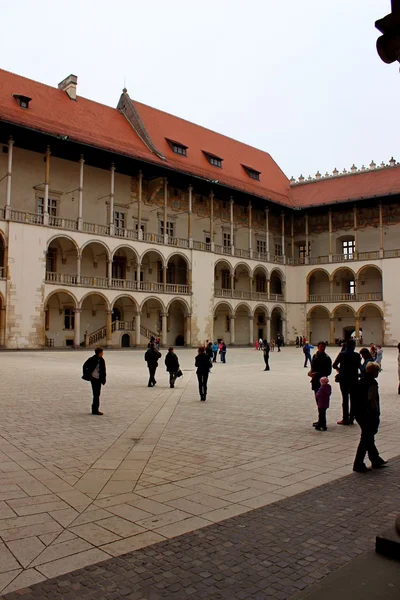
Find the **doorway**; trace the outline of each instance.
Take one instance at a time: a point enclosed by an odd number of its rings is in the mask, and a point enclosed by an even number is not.
[[[130,347],[130,335],[126,333],[122,335],[121,342],[121,347],[124,348]]]

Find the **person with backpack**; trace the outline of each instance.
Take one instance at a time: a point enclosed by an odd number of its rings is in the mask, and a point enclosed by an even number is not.
[[[93,395],[92,408],[92,414],[100,416],[104,413],[99,411],[100,398],[101,390],[101,386],[106,384],[106,368],[105,361],[103,357],[103,348],[99,347],[95,349],[95,354],[86,361],[83,366],[83,371],[82,380],[90,381],[92,388]]]
[[[315,348],[307,341],[305,341],[305,343],[303,346],[303,352],[305,356],[304,368],[308,367],[307,366],[308,360],[309,362],[311,367],[311,349]]]
[[[158,366],[158,361],[161,357],[161,353],[157,350],[155,344],[151,343],[150,347],[145,354],[144,359],[147,363],[148,368],[149,372],[149,376],[148,387],[153,387],[156,383],[155,376],[156,370]]]
[[[169,347],[167,355],[165,357],[165,363],[167,372],[169,372],[170,380],[169,378],[170,388],[174,388],[175,382],[178,376],[178,373],[180,369],[179,361],[177,356],[174,351],[174,347]]]

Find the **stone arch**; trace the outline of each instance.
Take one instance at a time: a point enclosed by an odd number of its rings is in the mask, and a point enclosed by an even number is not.
[[[75,240],[70,236],[62,234],[52,236],[48,241],[45,254],[46,258],[46,280],[51,281],[61,281],[67,283],[73,282],[76,283],[77,269],[79,252],[79,247]],[[58,274],[55,277],[54,273]]]
[[[361,267],[357,273],[357,278],[356,282],[357,288],[357,299],[364,301],[372,300],[373,301],[382,300],[383,284],[383,276],[382,271],[378,266],[369,264]]]
[[[263,340],[269,338],[268,329],[268,321],[270,318],[270,314],[268,309],[265,304],[257,304],[254,309],[253,314],[253,338],[252,342],[261,338]]]
[[[186,318],[188,315],[188,306],[186,302],[180,298],[175,298],[168,303],[167,310],[167,344],[174,346],[184,346],[187,332],[187,322]]]
[[[257,304],[254,309],[253,314],[255,317],[256,312],[259,310],[263,311],[266,315],[267,319],[268,318],[270,317],[270,313],[268,308],[266,305],[262,304]]]
[[[185,299],[181,298],[175,298],[171,300],[170,300],[166,308],[166,312],[168,313],[171,306],[174,302],[180,302],[185,307],[186,311],[186,312],[185,316],[189,316],[191,313],[191,311],[188,303]]]
[[[142,302],[139,308],[140,308],[140,311],[142,311],[146,302],[149,301],[154,301],[159,303],[161,307],[163,312],[166,313],[166,309],[165,305],[161,299],[159,297],[155,296],[147,296]]]
[[[351,313],[354,318],[356,317],[356,313],[354,309],[350,306],[346,304],[340,304],[333,308],[332,313],[332,317],[335,317],[336,314],[342,310],[340,309],[345,309],[349,312]]]
[[[139,254],[136,249],[126,244],[120,244],[120,245],[116,247],[112,252],[111,250],[111,259],[113,260],[117,252],[123,250],[127,250],[131,251],[134,255],[136,260],[136,264],[139,264]]]
[[[249,265],[243,262],[239,262],[235,267],[234,272],[234,289],[236,293],[234,297],[242,297],[246,298],[250,297],[251,269]],[[246,294],[243,297],[242,293]]]
[[[316,268],[311,271],[307,276],[306,282],[307,290],[307,300],[310,302],[320,302],[326,300],[326,296],[330,297],[331,289],[331,284],[330,275],[327,270],[320,268]]]
[[[139,310],[139,306],[137,301],[134,296],[130,295],[126,293],[122,293],[116,297],[110,304],[110,309],[113,310],[116,303],[121,300],[125,298],[127,298],[132,301],[136,308],[136,312],[140,311]]]
[[[140,307],[141,319],[141,325],[145,327],[150,332],[149,335],[155,337],[161,337],[163,316],[167,314],[165,306],[162,300],[158,297],[152,296],[148,296],[143,301]],[[163,338],[162,342],[165,346],[167,340]]]
[[[329,310],[324,305],[314,305],[309,311],[307,315],[307,331],[306,336],[308,341],[312,344],[316,345],[321,340],[332,343],[335,341],[331,339],[331,316]]]
[[[244,268],[247,272],[249,277],[250,276],[251,276],[252,271],[250,265],[242,261],[241,261],[234,265],[234,273],[236,276],[236,270],[239,268]]]
[[[166,264],[172,258],[176,256],[178,256],[185,260],[187,267],[188,270],[190,270],[191,266],[190,259],[183,253],[179,251],[174,251],[167,257],[166,258]]]
[[[245,302],[241,302],[235,307],[234,314],[235,344],[246,345],[250,343],[250,321],[253,322],[254,317],[253,312],[250,306]],[[251,343],[254,342],[252,338]],[[233,342],[232,338],[231,340],[232,344]],[[253,338],[253,333],[251,337]]]
[[[225,301],[221,301],[217,303],[214,308],[214,315],[218,309],[226,306],[231,317],[232,316],[233,316],[234,311],[233,307],[227,302]]]
[[[362,316],[362,312],[368,308],[371,308],[377,311],[380,315],[382,319],[384,318],[384,314],[382,310],[379,306],[372,303],[365,303],[363,306],[358,309],[357,313],[357,317],[361,317]]]
[[[228,261],[225,259],[219,259],[215,262],[214,267],[214,272],[216,272],[218,266],[223,265],[227,266],[231,276],[232,275],[234,274],[234,268],[232,264]]]
[[[232,324],[233,308],[229,303],[225,301],[221,301],[214,307],[213,316],[214,322],[213,333],[213,337],[214,341],[223,339],[227,344],[231,344],[231,328]]]
[[[166,260],[167,272],[167,284],[184,285],[188,285],[189,281],[189,273],[190,267],[188,259],[182,253],[178,252],[172,252]]]
[[[278,334],[284,337],[284,327],[285,313],[283,308],[279,305],[275,305],[271,311],[270,323],[271,331],[270,337],[276,341]]]
[[[57,347],[73,346],[75,334],[75,314],[79,304],[74,294],[64,289],[57,289],[50,292],[46,298],[44,304],[45,319],[44,320],[44,333],[46,345]]]
[[[251,308],[248,304],[244,302],[240,302],[234,309],[233,314],[234,317],[236,317],[237,313],[244,309],[246,309],[248,316],[252,316],[253,314],[253,312]]]
[[[319,273],[324,273],[330,280],[331,276],[330,274],[326,269],[320,268],[316,268],[314,269],[308,273],[307,278],[306,278],[308,283],[309,282],[312,276],[313,276]]]
[[[46,247],[46,251],[47,251],[50,245],[55,241],[61,239],[65,239],[72,243],[75,247],[78,255],[80,253],[80,249],[78,244],[75,239],[71,236],[63,233],[64,234],[55,234],[50,238],[47,241]]]
[[[337,277],[339,272],[349,272],[352,276],[353,279],[356,280],[356,275],[352,268],[351,267],[346,265],[338,267],[331,273],[330,278],[331,281],[334,281],[335,277]]]
[[[270,297],[276,300],[280,300],[279,296],[284,296],[284,290],[285,278],[283,272],[278,268],[273,268],[270,274]]]
[[[331,319],[331,343],[339,343],[342,339],[346,340],[351,338],[356,328],[356,314],[354,309],[346,304],[340,304],[332,310]]]
[[[107,260],[111,260],[111,252],[108,246],[102,241],[98,239],[91,239],[84,243],[80,248],[80,253],[83,254],[83,252],[88,246],[92,245],[97,244],[103,247],[106,253],[107,259]]]
[[[283,283],[287,282],[286,281],[286,278],[284,272],[279,267],[275,267],[271,270],[270,277],[271,278],[273,274],[277,274]]]
[[[382,309],[378,306],[372,303],[366,303],[357,311],[357,319],[363,344],[368,345],[372,343],[383,345],[384,343],[384,315]]]
[[[106,244],[99,240],[90,240],[81,247],[81,284],[97,288],[108,287],[109,282],[108,278],[109,274],[109,266],[111,259],[111,254],[109,249]]]
[[[331,282],[333,297],[333,301],[341,301],[356,300],[356,275],[352,268],[346,265],[337,268],[331,275]]]
[[[160,261],[164,267],[167,264],[166,259],[161,252],[156,248],[149,248],[143,252],[140,258],[140,264],[143,264],[144,259],[148,254],[153,253],[157,255],[160,259]]]
[[[97,296],[101,297],[104,301],[106,306],[107,311],[111,310],[111,308],[110,303],[108,299],[101,291],[97,290],[93,290],[91,291],[86,293],[81,299],[78,307],[82,309],[84,303],[86,299],[92,296]]]
[[[48,302],[52,297],[53,296],[59,294],[64,294],[68,295],[73,299],[74,303],[74,307],[76,310],[79,306],[79,303],[75,295],[71,292],[64,289],[57,289],[55,290],[50,292],[46,298],[44,302],[44,304],[45,308]]]
[[[251,273],[251,276],[254,277],[257,270],[261,270],[265,276],[267,280],[270,278],[269,272],[266,266],[261,264],[256,264],[253,269]]]

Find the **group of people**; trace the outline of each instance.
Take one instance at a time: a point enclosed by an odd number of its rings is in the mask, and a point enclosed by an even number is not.
[[[318,343],[317,350],[311,361],[311,368],[308,374],[311,379],[311,386],[314,393],[318,409],[318,419],[313,425],[317,431],[327,431],[326,412],[330,405],[331,387],[328,380],[333,368],[337,373],[334,380],[339,383],[342,396],[342,419],[338,421],[338,425],[353,425],[355,419],[361,428],[361,436],[353,466],[354,471],[363,473],[368,470],[364,460],[367,453],[373,468],[380,468],[387,464],[380,456],[375,444],[375,436],[378,431],[380,420],[379,386],[376,380],[382,367],[374,359],[369,349],[363,348],[359,353],[355,351],[356,344],[354,339],[349,339],[342,347],[341,351],[333,362],[326,352],[326,344],[322,341]]]
[[[223,339],[218,342],[211,342],[207,339],[204,347],[206,354],[209,356],[213,363],[217,363],[218,352],[220,356],[220,362],[226,363],[226,359],[227,347]]]
[[[284,341],[284,337],[280,334],[278,334],[277,339],[271,338],[270,342],[268,344],[267,340],[261,338],[255,342],[254,346],[256,351],[264,351],[267,344],[268,348],[268,351],[274,352],[275,348],[275,345],[278,349],[278,352],[281,352],[281,348],[285,345]]]

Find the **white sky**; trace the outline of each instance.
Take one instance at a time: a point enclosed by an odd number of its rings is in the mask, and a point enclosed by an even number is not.
[[[392,155],[400,161],[398,108],[399,82],[398,64],[384,65],[374,49],[378,34],[373,22],[390,12],[390,0],[117,0],[20,0],[1,4],[0,67],[54,86],[71,72],[78,76],[78,94],[115,107],[126,79],[126,86],[131,97],[268,151],[289,177],[339,169],[388,160]]]

